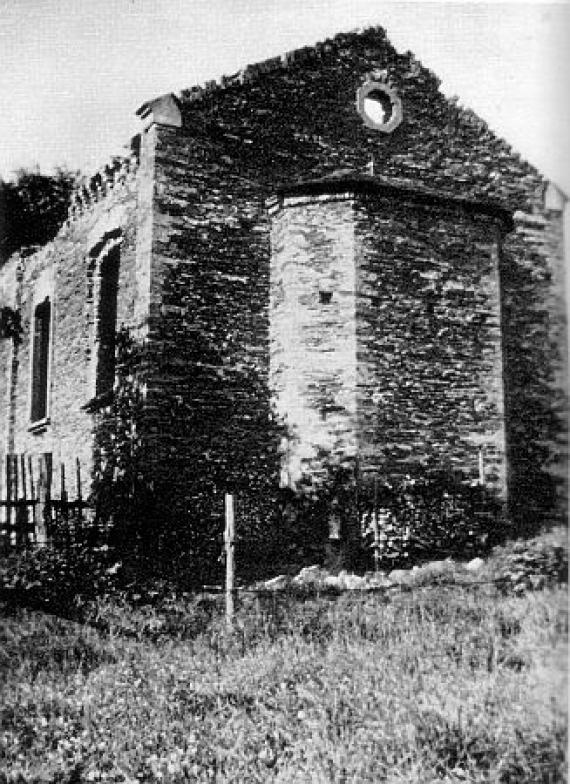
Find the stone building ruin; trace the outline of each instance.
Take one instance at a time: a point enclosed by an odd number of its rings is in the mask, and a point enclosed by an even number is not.
[[[138,111],[142,127],[127,156],[102,170],[78,189],[66,223],[48,245],[13,255],[0,268],[0,306],[20,314],[21,334],[0,338],[0,453],[51,454],[60,462],[80,460],[85,477],[92,470],[96,437],[114,393],[116,331],[124,327],[145,351],[138,378],[143,396],[143,451],[154,476],[189,504],[196,475],[206,470],[223,480],[229,452],[245,472],[264,472],[267,413],[272,405],[284,429],[278,444],[282,482],[293,486],[305,475],[317,480],[329,466],[359,460],[361,468],[399,477],[413,466],[461,471],[469,479],[483,479],[508,505],[514,518],[523,507],[543,516],[564,514],[566,462],[566,338],[563,237],[564,194],[521,158],[475,114],[442,95],[437,77],[408,52],[397,53],[380,27],[348,34],[248,67],[233,76],[147,102]]]

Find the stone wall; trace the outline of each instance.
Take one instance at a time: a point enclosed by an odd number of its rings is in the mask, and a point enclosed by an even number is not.
[[[272,220],[270,332],[271,386],[275,398],[277,414],[286,425],[287,437],[282,444],[284,473],[282,484],[294,487],[304,474],[317,480],[327,469],[353,459],[357,452],[357,382],[355,226],[354,204],[352,196],[327,195],[285,198]]]
[[[15,379],[15,366],[17,367],[17,354],[13,349],[13,337],[0,337],[0,450],[0,454],[4,454],[8,450],[10,442],[9,434],[11,430],[12,414],[9,406],[9,402],[13,395],[13,386]],[[21,275],[20,268],[20,257],[16,254],[6,261],[0,270],[0,306],[10,308],[15,314],[19,312],[21,295],[20,282]]]
[[[267,207],[276,193],[299,179],[324,177],[340,170],[368,171],[414,190],[433,188],[464,198],[498,201],[515,214],[516,230],[505,239],[500,263],[508,444],[512,498],[525,499],[529,491],[544,511],[554,502],[554,476],[561,478],[561,437],[566,384],[563,305],[558,294],[562,271],[559,206],[544,208],[545,181],[472,113],[450,102],[439,91],[439,81],[410,53],[397,54],[379,27],[357,34],[349,34],[271,60],[180,96],[180,122],[168,125],[167,101],[160,111],[143,134],[138,187],[130,176],[106,193],[104,182],[94,184],[55,241],[24,261],[21,285],[14,285],[18,261],[12,260],[0,271],[0,284],[21,292],[25,331],[11,378],[1,373],[0,396],[5,448],[17,451],[53,451],[55,456],[86,454],[94,417],[79,408],[87,400],[92,328],[86,311],[91,248],[102,242],[121,240],[120,320],[129,325],[145,353],[143,378],[146,400],[143,428],[149,472],[167,488],[176,510],[190,509],[202,487],[244,486],[250,489],[275,473],[282,431],[271,415],[268,384],[271,223]],[[432,226],[422,213],[370,212],[362,206],[369,230],[390,220],[393,244],[371,236],[361,258],[361,273],[375,253],[386,254],[408,269],[425,261],[428,240],[442,256],[431,266],[446,272],[447,290],[433,305],[429,330],[445,329],[474,346],[471,328],[461,322],[456,285],[470,285],[476,311],[487,315],[482,348],[477,346],[477,389],[492,381],[481,410],[490,416],[490,432],[498,433],[497,351],[485,354],[488,339],[497,337],[494,262],[483,224],[438,215]],[[55,306],[50,423],[42,433],[28,431],[29,318],[35,280],[44,272],[53,276]],[[400,95],[404,121],[389,135],[367,127],[355,109],[356,91],[376,71]],[[456,387],[445,411],[457,414],[465,425],[460,441],[474,422],[461,403],[467,372],[467,366],[450,374]],[[404,396],[392,396],[392,416],[405,416]],[[0,359],[12,366],[11,348],[3,340]],[[490,471],[503,472],[489,442]],[[397,425],[398,440],[413,444],[412,426],[404,439],[402,424]],[[292,249],[284,246],[274,261],[282,266]],[[420,290],[411,292],[411,307],[420,311]],[[409,329],[413,340],[418,339],[423,316]],[[376,357],[372,374],[381,375],[383,357]],[[279,246],[280,218],[274,224],[274,248]],[[318,251],[311,256],[315,276],[321,263]],[[394,316],[404,330],[404,311],[394,311]],[[333,247],[349,240],[333,233]],[[325,232],[332,230],[332,203]],[[361,303],[363,324],[367,318],[364,298]],[[443,334],[434,348],[443,349]]]
[[[257,422],[262,390],[267,381],[269,232],[264,205],[282,187],[304,178],[318,178],[342,170],[370,171],[411,188],[443,190],[463,198],[498,201],[513,213],[517,211],[543,222],[541,252],[518,231],[506,239],[501,264],[505,295],[503,319],[508,407],[508,436],[513,496],[539,478],[544,490],[540,502],[544,509],[553,497],[550,476],[562,424],[560,413],[553,413],[564,397],[560,319],[555,323],[537,303],[551,301],[558,272],[546,275],[541,270],[561,267],[557,244],[559,215],[544,210],[545,180],[471,112],[447,100],[439,91],[439,81],[410,53],[398,54],[378,28],[359,34],[348,34],[244,70],[236,75],[181,94],[182,128],[156,128],[156,228],[154,246],[164,293],[161,327],[157,322],[156,434],[162,454],[180,455],[180,465],[200,465],[215,452],[216,472],[228,476],[227,443],[252,443],[240,453],[238,465],[262,467],[259,450],[263,427],[247,442],[236,411],[250,411],[250,422]],[[402,99],[403,121],[390,135],[367,128],[355,109],[356,91],[371,72],[380,72]],[[179,408],[167,415],[161,401],[179,399]],[[490,471],[503,472],[489,445]],[[188,439],[180,432],[180,421],[188,422]],[[548,459],[537,441],[548,440]],[[458,241],[464,226],[460,220],[453,238]],[[528,374],[534,366],[536,383],[528,384]],[[484,265],[490,265],[488,251],[481,251]],[[495,303],[480,304],[496,314]],[[239,389],[239,407],[230,402]]]
[[[405,198],[391,199],[368,195],[358,204],[358,297],[357,306],[359,418],[361,467],[395,478],[425,472],[456,471],[476,483],[483,468],[485,484],[506,498],[505,439],[502,372],[501,319],[498,261],[504,228],[499,218],[480,213],[468,214],[452,204],[422,205]]]
[[[220,161],[217,148],[197,144],[192,137],[174,128],[156,127],[156,138],[143,142],[143,156],[153,154],[155,170],[153,213],[151,298],[148,338],[145,350],[147,361],[145,424],[149,457],[157,486],[167,487],[168,502],[178,514],[193,507],[197,497],[240,484],[251,489],[271,471],[265,446],[271,424],[267,383],[268,355],[269,247],[269,225],[260,192],[238,176],[231,161]]]
[[[71,481],[70,494],[74,493],[76,459],[80,460],[87,489],[93,463],[93,435],[97,406],[88,411],[84,408],[94,396],[94,346],[96,314],[95,309],[97,260],[112,248],[119,249],[120,259],[119,284],[117,300],[117,326],[134,325],[137,285],[135,264],[136,226],[136,184],[135,161],[128,161],[125,166],[117,165],[107,173],[107,181],[98,177],[83,191],[79,192],[70,212],[70,217],[54,240],[41,249],[12,257],[0,270],[0,288],[7,303],[19,310],[23,329],[18,340],[0,339],[0,361],[2,369],[9,368],[9,373],[0,372],[0,449],[2,454],[7,452],[24,453],[34,458],[44,452],[51,452],[55,464],[64,463]],[[34,304],[48,296],[51,304],[51,332],[49,366],[48,410],[46,421],[33,424],[30,417],[31,360]]]
[[[307,183],[279,200],[272,212],[271,304],[270,308],[271,382],[279,415],[286,421],[289,438],[283,449],[287,484],[295,485],[302,472],[318,479],[325,465],[354,467],[356,455],[360,471],[396,478],[420,472],[454,471],[477,483],[482,474],[487,487],[506,497],[505,442],[499,258],[504,235],[512,226],[508,213],[483,204],[467,203],[439,194],[401,189],[367,176],[345,177]]]
[[[543,517],[565,519],[567,512],[568,486],[568,390],[567,315],[565,296],[564,254],[562,230],[563,212],[547,210],[541,213],[520,210],[515,213],[515,230],[506,240],[501,261],[501,280],[503,292],[503,324],[505,396],[510,493],[515,517],[531,530]]]

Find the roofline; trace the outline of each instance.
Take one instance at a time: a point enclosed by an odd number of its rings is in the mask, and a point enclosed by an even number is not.
[[[427,205],[444,205],[470,213],[482,213],[500,220],[508,232],[514,228],[512,212],[498,202],[473,199],[459,196],[449,192],[418,187],[372,175],[355,173],[336,177],[332,176],[319,179],[306,180],[295,183],[281,185],[276,190],[277,195],[282,198],[296,196],[334,194],[350,192],[371,194],[416,202]]]
[[[343,49],[358,40],[364,41],[368,39],[371,43],[387,46],[400,58],[407,60],[410,65],[414,64],[422,68],[425,76],[431,78],[439,87],[440,79],[434,72],[424,66],[410,50],[403,53],[398,52],[389,39],[385,28],[380,25],[372,25],[336,34],[333,38],[329,38],[311,45],[304,46],[247,66],[232,74],[209,80],[201,85],[195,85],[181,91],[179,98],[183,107],[212,94],[220,93],[235,85],[244,85],[255,82],[266,74],[275,74],[306,63],[316,63],[325,59],[338,56]]]

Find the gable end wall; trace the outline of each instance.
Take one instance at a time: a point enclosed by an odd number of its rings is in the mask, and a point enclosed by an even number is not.
[[[559,215],[544,211],[545,180],[471,113],[453,105],[439,92],[437,80],[409,54],[398,55],[378,30],[359,36],[347,36],[306,56],[254,71],[249,78],[182,99],[182,128],[157,130],[156,193],[157,223],[155,253],[165,283],[161,333],[155,348],[161,358],[155,386],[156,400],[176,394],[182,415],[195,424],[191,463],[211,453],[207,433],[214,433],[213,443],[223,443],[222,432],[244,435],[236,419],[228,420],[229,395],[242,388],[236,412],[249,409],[254,420],[267,378],[269,223],[264,205],[282,185],[346,169],[364,172],[372,160],[375,174],[415,187],[447,191],[463,198],[496,201],[515,213],[522,212],[544,223],[540,250],[518,229],[506,238],[499,263],[503,288],[502,312],[510,479],[512,497],[539,484],[538,505],[551,517],[555,507],[551,474],[564,472],[560,445],[565,381],[562,310],[555,291],[562,263],[558,234]],[[391,134],[379,134],[366,127],[355,111],[355,93],[368,74],[383,69],[403,102],[404,122]],[[177,426],[179,415],[163,415],[157,402],[155,427],[166,452],[181,454],[183,438]],[[553,318],[545,316],[547,302],[557,308]],[[195,362],[191,379],[181,368]],[[227,472],[225,457],[215,463]],[[492,410],[500,408],[498,391]],[[524,411],[533,412],[522,426]],[[496,472],[505,474],[497,458]],[[243,372],[248,384],[237,381]],[[549,441],[546,451],[538,442]],[[186,347],[177,355],[175,345]]]

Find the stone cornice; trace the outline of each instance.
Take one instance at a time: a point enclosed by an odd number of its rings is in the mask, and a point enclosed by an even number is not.
[[[349,172],[317,179],[307,180],[283,185],[276,189],[276,193],[281,203],[289,197],[330,195],[344,193],[352,195],[367,194],[387,197],[398,200],[419,203],[431,206],[442,206],[473,214],[484,214],[498,219],[506,231],[511,231],[513,227],[512,212],[497,202],[471,199],[444,191],[438,191],[381,177],[353,172]]]

